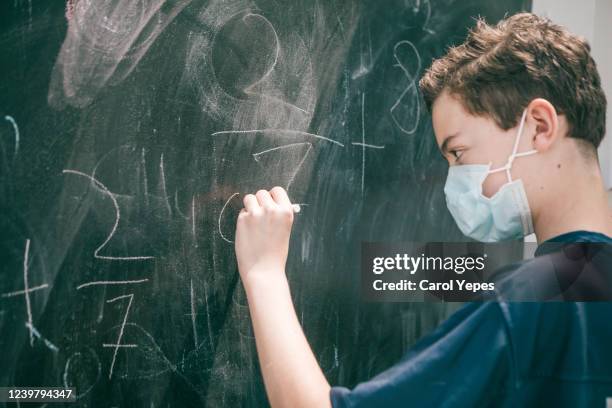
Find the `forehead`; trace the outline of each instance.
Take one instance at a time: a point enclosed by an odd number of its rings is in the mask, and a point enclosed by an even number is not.
[[[449,93],[445,89],[435,100],[432,107],[432,119],[434,130],[438,145],[440,146],[445,138],[451,135],[458,133],[467,120],[472,116],[463,106],[457,97]]]

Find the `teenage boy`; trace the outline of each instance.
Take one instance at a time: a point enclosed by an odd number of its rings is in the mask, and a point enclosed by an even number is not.
[[[480,20],[463,44],[449,49],[447,55],[435,61],[420,82],[421,91],[432,115],[436,141],[450,168],[444,189],[449,210],[464,235],[485,242],[519,239],[535,231],[538,243],[536,258],[546,253],[544,243],[578,241],[612,243],[612,219],[598,164],[597,148],[605,133],[606,101],[588,44],[554,23],[528,12],[512,16],[491,27]],[[330,387],[313,355],[295,314],[285,271],[293,214],[290,199],[281,187],[246,195],[237,223],[235,246],[240,275],[247,295],[266,390],[272,407],[454,407],[507,406],[604,407],[609,396],[612,401],[612,303],[599,302],[517,303],[498,301],[468,303],[430,334],[421,339],[397,364],[351,390],[340,386]],[[612,263],[610,245],[602,253],[609,268]]]

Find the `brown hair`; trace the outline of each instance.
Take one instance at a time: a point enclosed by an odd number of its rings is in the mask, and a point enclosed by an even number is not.
[[[600,77],[586,41],[547,19],[531,13],[519,13],[504,19],[494,26],[488,25],[483,19],[478,19],[476,26],[470,31],[465,42],[449,49],[446,55],[434,61],[418,83],[429,111],[437,97],[445,90],[458,97],[466,109],[473,115],[489,114],[502,129],[507,130],[517,125],[523,110],[532,99],[539,97],[546,99],[554,106],[558,114],[565,114],[569,127],[568,136],[586,141],[596,148],[600,143],[605,133],[606,98],[601,87]]]

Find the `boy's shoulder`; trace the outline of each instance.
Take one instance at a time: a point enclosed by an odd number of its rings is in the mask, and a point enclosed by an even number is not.
[[[520,386],[526,382],[538,379],[549,379],[553,381],[603,381],[612,386],[612,365],[599,363],[612,360],[612,351],[609,346],[612,342],[612,328],[604,323],[612,313],[612,303],[608,302],[496,302],[502,313],[514,374],[515,385]]]
[[[605,324],[612,315],[612,302],[513,302],[501,297],[494,300],[466,303],[430,333],[421,338],[396,364],[352,389],[341,386],[332,387],[330,393],[333,407],[352,407],[405,406],[407,400],[418,406],[445,406],[449,394],[455,406],[552,406],[559,407],[592,406],[594,401],[603,401],[605,396],[612,395],[612,365],[606,362],[612,361],[612,326]],[[525,293],[530,293],[527,278],[554,264],[552,255],[548,254],[514,265],[503,275],[508,279],[512,276],[522,284]],[[612,253],[609,246],[595,253],[586,252],[589,262],[598,265],[612,262]]]
[[[562,381],[591,381],[600,380],[612,384],[612,366],[598,363],[598,361],[612,361],[612,350],[608,347],[612,342],[612,327],[604,324],[612,314],[612,242],[565,242],[545,249],[540,245],[540,256],[517,264],[500,279],[500,285],[496,287],[499,297],[494,302],[501,312],[502,320],[506,332],[517,385],[528,379],[543,378]]]
[[[606,242],[602,241],[596,242],[545,242],[538,247],[534,258],[510,264],[496,271],[490,279],[495,282],[495,296],[497,301],[522,302],[541,302],[558,301],[571,302],[612,301],[612,241]]]

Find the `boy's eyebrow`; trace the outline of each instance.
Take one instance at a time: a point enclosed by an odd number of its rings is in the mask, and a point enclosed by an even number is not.
[[[455,133],[447,137],[443,142],[440,147],[440,150],[443,156],[447,154],[448,144],[450,141],[452,139],[457,136],[458,136],[459,133]]]

